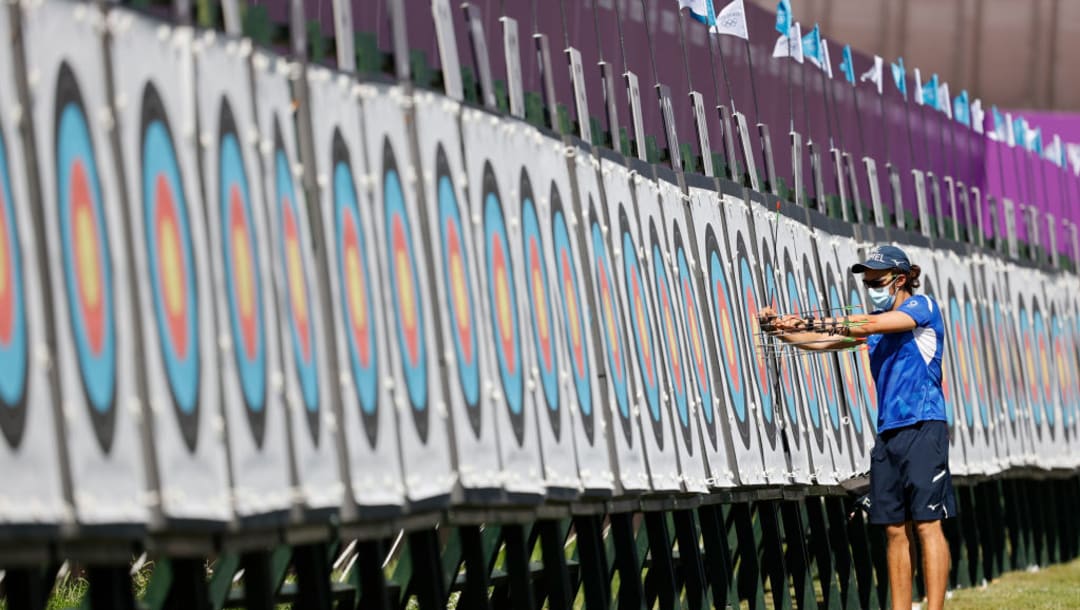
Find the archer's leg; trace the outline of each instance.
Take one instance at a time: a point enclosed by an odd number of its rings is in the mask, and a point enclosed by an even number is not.
[[[940,520],[917,522],[915,527],[917,531],[922,551],[924,576],[927,595],[927,610],[939,610],[943,609],[951,561],[950,553],[947,541],[943,533]]]
[[[910,610],[912,605],[912,547],[913,541],[909,538],[911,530],[909,521],[890,524],[885,526],[887,538],[887,555],[890,590],[893,610]]]

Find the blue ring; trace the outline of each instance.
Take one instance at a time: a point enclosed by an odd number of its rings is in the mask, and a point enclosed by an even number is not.
[[[564,216],[561,211],[557,211],[552,218],[553,238],[557,267],[561,269],[560,262],[564,256],[571,262],[570,269],[574,300],[578,305],[577,317],[578,325],[577,329],[584,353],[586,343],[585,310],[582,306],[581,294],[570,240]],[[565,282],[561,281],[558,284],[563,303],[564,328],[571,362],[571,366],[579,407],[585,417],[592,417],[591,367],[587,352],[582,354],[583,370],[580,374],[574,363],[573,354],[573,332],[566,291]]]
[[[25,398],[28,363],[28,350],[27,331],[22,270],[23,263],[15,212],[5,143],[3,133],[0,131],[0,194],[3,204],[0,212],[3,216],[7,229],[6,240],[9,247],[6,253],[13,275],[8,280],[8,290],[12,291],[13,310],[12,315],[12,336],[7,345],[0,343],[0,371],[5,371],[0,377],[0,406],[7,408],[18,408]]]
[[[559,408],[558,375],[558,355],[555,342],[553,309],[551,307],[547,269],[545,263],[543,245],[538,219],[532,198],[525,197],[522,204],[522,243],[524,260],[526,261],[526,285],[530,303],[542,302],[547,312],[549,321],[549,344],[551,360],[551,367],[544,367],[540,333],[536,315],[533,315],[532,324],[536,355],[544,397],[549,410],[556,413]],[[542,295],[534,295],[529,266],[529,247],[534,241],[538,252],[543,293]]]
[[[657,307],[663,307],[663,295],[672,295],[663,261],[664,257],[658,245],[654,243],[652,250],[654,274],[657,283],[658,299]],[[684,374],[682,385],[673,379],[670,387],[672,387],[680,423],[684,429],[689,428],[689,413],[687,396],[686,379]],[[674,339],[675,348],[678,352],[679,358],[685,368],[687,361],[682,351],[682,344],[678,339],[676,327],[671,329],[677,334],[675,338],[668,337],[667,346],[672,345]],[[677,374],[672,364],[672,360],[666,349],[662,350],[670,372],[672,376]],[[668,304],[672,318],[672,325],[676,324],[674,305],[669,296]],[[668,329],[665,323],[661,322],[662,333],[666,335]],[[662,311],[657,314],[662,316]]]
[[[494,192],[488,192],[484,199],[485,252],[487,276],[490,280],[488,284],[489,301],[493,318],[493,336],[495,340],[497,358],[508,407],[514,416],[521,416],[523,409],[523,367],[515,285],[511,250],[500,200]],[[503,245],[503,253],[511,318],[511,338],[515,370],[511,371],[498,329],[497,311],[498,305],[494,278],[493,241],[496,237]]]
[[[702,342],[702,356],[705,361],[705,366],[708,367],[708,358],[705,349],[705,337],[701,325],[701,311],[698,306],[697,298],[693,290],[693,277],[690,272],[684,250],[680,245],[676,245],[676,258],[678,270],[678,279],[680,288],[677,292],[681,294],[686,302],[686,306],[695,312],[696,330]],[[714,420],[711,380],[707,369],[704,375],[700,375],[697,369],[697,363],[693,362],[692,368],[701,399],[702,409],[706,422],[711,426]],[[689,291],[680,289],[685,281],[692,287]],[[693,350],[691,337],[687,336],[691,341],[691,350]]]
[[[401,358],[407,390],[412,408],[418,411],[426,410],[428,405],[428,387],[426,341],[423,315],[422,298],[417,281],[416,260],[408,214],[404,202],[404,196],[397,171],[392,169],[385,172],[384,180],[385,226],[391,292],[395,310],[396,332],[401,353]],[[398,281],[409,281],[415,300],[416,327],[418,350],[416,365],[409,361],[405,329],[402,318],[403,305],[399,300]],[[399,278],[393,245],[393,229],[395,217],[399,219],[404,231],[405,245],[409,259],[410,278]]]

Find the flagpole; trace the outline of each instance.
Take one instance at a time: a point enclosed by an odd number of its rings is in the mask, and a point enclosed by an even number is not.
[[[755,115],[755,122],[760,124],[761,120],[759,112],[759,108],[755,82],[751,48],[748,39],[744,39],[744,43],[747,55],[749,75],[749,79],[750,83]],[[722,45],[718,43],[718,48],[720,51],[722,66],[724,59]],[[734,92],[730,88],[730,83],[728,83],[729,89],[732,95],[732,99],[734,100]],[[733,112],[734,110],[734,101],[733,102]]]
[[[714,34],[710,30],[707,35],[707,45],[711,69],[710,72],[714,88],[714,94],[718,103],[722,99],[720,91],[719,83],[716,77],[716,64],[715,55],[713,51]],[[723,55],[721,50],[721,68],[729,97],[732,113],[736,112],[734,96]],[[718,46],[719,41],[715,41]]]

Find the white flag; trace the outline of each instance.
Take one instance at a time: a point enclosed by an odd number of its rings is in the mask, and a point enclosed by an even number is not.
[[[714,34],[734,36],[746,40],[749,38],[745,10],[742,0],[733,0],[724,7],[716,16],[716,23],[711,30]]]
[[[1074,143],[1068,143],[1066,146],[1067,156],[1075,175],[1080,175],[1080,144]]]
[[[937,109],[943,112],[951,119],[953,118],[953,114],[952,103],[947,82],[943,82],[938,88],[938,107]]]
[[[822,50],[824,62],[823,68],[830,79],[833,78],[833,73],[827,40],[822,39]]]
[[[914,98],[916,103],[920,105],[924,105],[924,101],[923,90],[921,80],[921,76],[919,68],[914,68],[914,75],[916,86],[915,85]]]
[[[1005,138],[1005,142],[1011,147],[1016,146],[1016,136],[1011,113],[1006,113]]]
[[[776,58],[790,57],[799,63],[804,63],[804,59],[802,45],[802,37],[800,24],[796,22],[790,29],[787,36],[782,35],[777,39],[772,56]]]
[[[1043,158],[1060,166],[1062,159],[1062,142],[1058,134],[1054,134],[1049,145],[1045,146],[1043,150]]]
[[[981,99],[976,98],[970,105],[970,114],[972,127],[976,133],[980,134],[984,133],[984,118],[985,114],[981,105]]]
[[[878,94],[882,96],[883,90],[883,59],[879,56],[875,56],[874,63],[870,69],[863,73],[860,77],[860,82],[864,82],[868,81],[872,82],[876,85]]]

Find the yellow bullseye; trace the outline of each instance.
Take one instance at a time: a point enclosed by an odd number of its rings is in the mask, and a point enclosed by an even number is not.
[[[242,317],[247,318],[254,314],[254,292],[252,272],[252,258],[249,239],[246,231],[242,225],[238,224],[233,227],[234,271],[240,312]]]
[[[176,225],[170,217],[166,216],[160,222],[159,234],[161,241],[160,249],[162,260],[161,264],[163,272],[162,282],[164,290],[166,307],[169,315],[177,316],[183,313],[183,265],[181,257],[180,242]]]
[[[286,247],[287,273],[289,280],[289,288],[293,306],[293,313],[298,320],[306,322],[308,316],[302,258],[299,246],[296,239],[288,239]]]
[[[79,286],[83,301],[88,309],[92,309],[98,306],[101,298],[100,275],[96,234],[93,217],[89,206],[77,206],[75,212],[76,250],[78,254]]]
[[[368,323],[367,318],[366,297],[363,280],[363,271],[358,253],[355,246],[348,246],[345,253],[345,263],[346,267],[345,274],[347,285],[348,300],[355,328],[362,330],[366,329]]]
[[[395,253],[395,263],[398,282],[398,287],[400,303],[402,309],[403,323],[407,329],[414,329],[416,325],[415,297],[411,280],[410,263],[407,253],[402,248]]]

